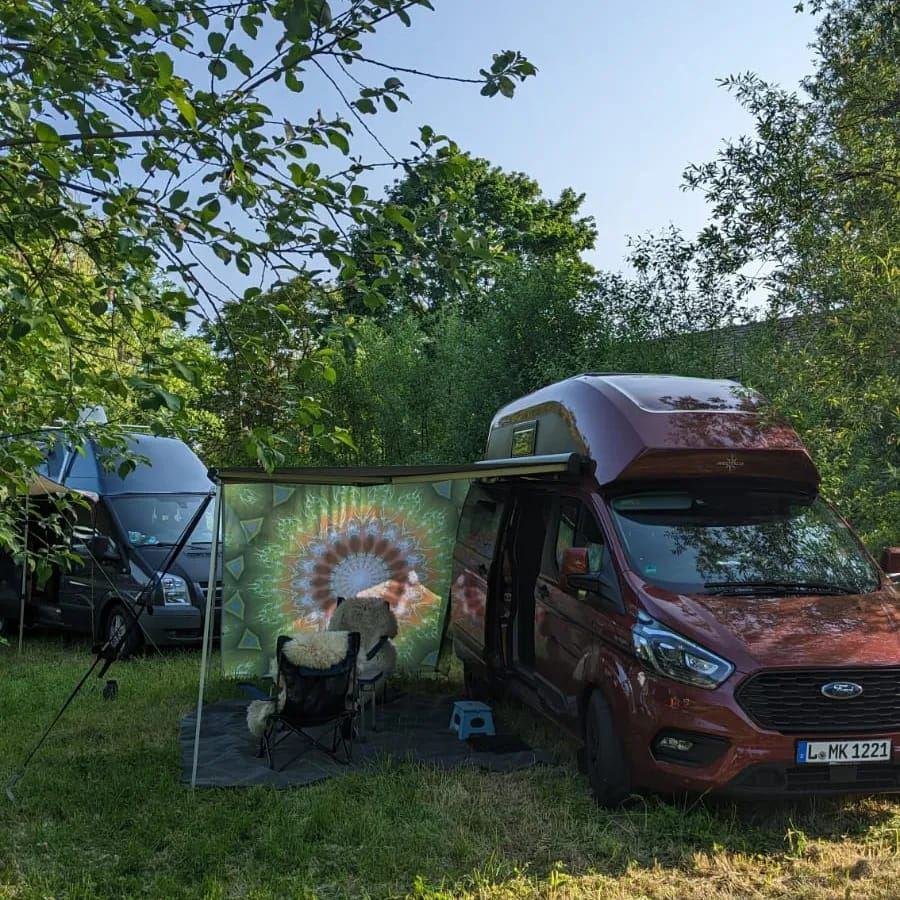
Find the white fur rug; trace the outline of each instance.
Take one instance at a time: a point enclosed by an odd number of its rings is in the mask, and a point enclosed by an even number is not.
[[[293,665],[316,669],[328,669],[345,659],[347,652],[349,633],[344,631],[299,633],[284,645],[282,652],[287,660]],[[276,710],[276,700],[252,700],[247,709],[247,727],[255,737],[260,737],[264,732],[269,719]],[[282,708],[284,701],[284,693],[283,688],[279,694],[277,708]]]
[[[317,669],[328,669],[346,658],[349,635],[348,631],[302,632],[294,636],[292,640],[285,644],[282,652],[287,660],[294,665]]]

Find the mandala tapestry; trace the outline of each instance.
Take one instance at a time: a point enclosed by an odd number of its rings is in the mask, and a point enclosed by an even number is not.
[[[399,632],[396,642],[400,667],[410,671],[437,665],[451,580],[452,556],[460,507],[468,486],[466,481],[360,487],[321,485],[226,485],[224,492],[224,582],[222,628],[222,657],[225,676],[250,677],[268,674],[279,634],[325,629],[338,597],[379,596],[388,601],[398,618]]]

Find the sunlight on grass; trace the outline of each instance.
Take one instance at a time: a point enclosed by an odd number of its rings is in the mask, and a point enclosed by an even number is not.
[[[811,897],[894,897],[900,880],[900,803],[874,799],[759,805],[645,799],[615,814],[596,809],[574,764],[574,748],[542,721],[529,725],[529,713],[504,705],[503,713],[531,731],[531,740],[556,752],[562,764],[515,773],[441,772],[425,766],[390,764],[309,787],[282,791],[265,788],[203,790],[193,794],[179,780],[177,735],[179,720],[195,703],[198,655],[173,653],[114,666],[120,698],[106,703],[95,680],[75,703],[17,789],[18,805],[0,802],[0,898],[148,896],[177,897],[315,897],[526,898],[772,896]],[[10,648],[0,648],[0,776],[5,780],[88,664],[85,646],[57,638],[30,636],[23,660]],[[213,696],[231,689],[213,679]]]

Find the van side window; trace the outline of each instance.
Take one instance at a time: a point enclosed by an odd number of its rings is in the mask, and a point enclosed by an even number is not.
[[[79,503],[70,514],[72,518],[70,526],[69,538],[70,550],[86,559],[88,555],[88,545],[94,533],[94,507],[89,504],[83,505]]]
[[[120,553],[119,543],[116,537],[117,533],[109,513],[102,505],[97,507],[95,522],[95,533],[107,538],[109,551],[116,554]]]
[[[579,510],[580,505],[576,500],[569,498],[562,498],[559,507],[559,516],[556,536],[555,557],[557,574],[561,567],[564,554],[566,550],[576,545],[575,541]]]
[[[468,492],[460,518],[457,535],[457,539],[483,555],[492,556],[503,508],[502,502],[489,494],[479,485],[473,484]]]
[[[554,578],[558,577],[565,551],[572,547],[585,547],[588,553],[588,568],[591,573],[607,571],[610,561],[602,531],[592,510],[576,499],[562,497],[554,506],[548,529],[548,539],[545,549],[542,572],[546,577]]]
[[[586,507],[582,506],[580,521],[575,546],[586,547],[588,554],[588,571],[593,573],[602,571],[605,562],[604,555],[605,542],[601,530],[593,513]]]

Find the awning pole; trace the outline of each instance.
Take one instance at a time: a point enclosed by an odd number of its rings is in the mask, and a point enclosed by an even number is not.
[[[29,534],[29,526],[30,522],[29,513],[29,499],[26,495],[25,506],[25,520],[24,541],[25,551],[23,561],[23,569],[21,586],[18,655],[22,655],[23,647],[24,627],[27,585],[28,581]]]
[[[217,484],[213,516],[213,529],[208,586],[203,627],[203,639],[194,742],[191,781],[192,790],[196,787],[202,714],[207,672],[207,664],[212,636],[214,612],[214,599],[216,588],[217,565],[223,485]]]

